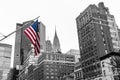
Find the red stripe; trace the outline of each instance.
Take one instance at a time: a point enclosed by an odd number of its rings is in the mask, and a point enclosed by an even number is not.
[[[36,41],[35,46],[38,53],[40,53],[40,39],[36,39]]]
[[[37,33],[38,39],[40,39],[40,37],[39,32]]]
[[[35,53],[36,56],[38,52],[37,52],[35,48],[34,47]]]
[[[41,48],[36,44],[35,43],[35,47],[38,52],[40,52],[39,49]]]
[[[40,45],[40,39],[37,38],[36,41],[38,45],[39,47]]]

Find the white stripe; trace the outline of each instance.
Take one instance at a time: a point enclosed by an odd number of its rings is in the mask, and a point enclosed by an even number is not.
[[[32,31],[28,28],[28,29],[33,36],[35,40],[36,38]]]

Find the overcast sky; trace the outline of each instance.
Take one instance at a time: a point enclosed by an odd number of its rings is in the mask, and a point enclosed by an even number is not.
[[[55,25],[56,27],[57,33],[60,41],[61,47],[62,52],[64,53],[71,49],[79,49],[78,46],[78,40],[77,33],[76,22],[75,20],[78,15],[88,6],[91,4],[96,4],[96,5],[100,2],[104,2],[105,6],[109,8],[110,13],[114,15],[115,17],[116,22],[120,27],[120,5],[118,1],[119,0],[1,0],[0,3],[0,33],[6,35],[10,33],[16,29],[16,23],[21,23],[35,18],[38,16],[40,16],[39,21],[43,22],[43,23],[46,27],[46,39],[50,39],[53,44],[53,39],[55,32]],[[5,43],[6,43],[14,45],[14,34],[8,38],[0,42]],[[2,38],[1,36],[0,38]]]

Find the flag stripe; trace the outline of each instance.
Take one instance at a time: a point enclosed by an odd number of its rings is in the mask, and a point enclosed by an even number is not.
[[[36,39],[38,40],[35,40],[39,43],[40,42],[40,38],[39,33],[36,33],[32,27],[30,27],[31,33],[35,35],[36,35]],[[39,45],[40,47],[40,44]]]
[[[30,34],[31,34],[35,41],[36,38],[35,35],[31,29],[31,27],[27,29]]]
[[[29,28],[32,34],[36,37],[36,33],[37,34],[31,26],[30,28]]]

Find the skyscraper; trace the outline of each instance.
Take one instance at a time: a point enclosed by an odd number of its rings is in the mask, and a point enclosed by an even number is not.
[[[6,80],[7,78],[7,74],[8,74],[10,69],[11,57],[12,45],[1,43],[0,44],[0,80]]]
[[[22,63],[26,60],[28,52],[31,50],[31,43],[26,36],[23,31],[33,23],[33,21],[29,21],[25,22],[23,24],[17,23],[16,28],[16,30],[20,28],[22,29],[19,30],[16,32],[15,45],[14,61],[14,67],[18,68],[20,64],[24,64]],[[44,51],[45,49],[45,36],[46,38],[45,33],[45,27],[43,23],[41,22],[39,22],[40,37],[40,47],[41,51]],[[22,28],[20,27],[24,27]]]
[[[56,28],[55,30],[55,34],[53,42],[53,52],[61,52],[60,44],[59,39],[57,35]]]
[[[116,24],[114,17],[114,16],[109,13],[109,9],[106,7],[105,7],[103,2],[100,2],[97,6],[93,4],[94,5],[90,5],[76,18],[77,26],[78,37],[79,43],[79,47],[80,51],[81,61],[83,76],[84,79],[94,79],[99,77],[99,79],[102,78],[102,75],[104,72],[101,67],[101,62],[99,60],[100,57],[110,53],[111,52],[115,51],[115,52],[119,51],[120,47],[119,44],[118,27]]]
[[[46,35],[46,30],[45,25],[41,22],[39,23],[40,35],[40,46],[41,52],[44,52],[45,51],[45,47]]]
[[[45,51],[48,52],[52,52],[52,44],[50,40],[46,40],[45,44],[46,42],[45,47],[46,48]]]
[[[31,42],[28,40],[23,31],[33,23],[33,21],[28,21],[26,22],[22,23],[24,24],[17,23],[16,26],[16,30],[20,28],[22,29],[18,30],[16,33],[15,41],[15,45],[14,58],[14,68],[15,66],[18,70],[19,66],[19,65],[23,64],[23,62],[26,58],[27,57],[27,53],[30,51],[31,47],[30,44],[31,46]],[[24,27],[22,28],[20,27]]]

